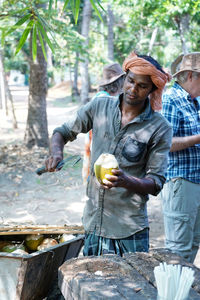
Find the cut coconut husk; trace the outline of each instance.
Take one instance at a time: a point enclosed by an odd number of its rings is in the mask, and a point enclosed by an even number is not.
[[[51,238],[47,238],[42,241],[42,242],[37,248],[38,251],[43,250],[47,248],[52,247],[58,244],[58,243],[55,239]]]
[[[119,166],[117,161],[114,155],[107,153],[102,153],[96,161],[94,165],[94,169],[95,175],[98,181],[102,184],[103,184],[103,180],[106,179],[105,175],[108,174],[113,175],[112,170],[115,169],[119,169]]]

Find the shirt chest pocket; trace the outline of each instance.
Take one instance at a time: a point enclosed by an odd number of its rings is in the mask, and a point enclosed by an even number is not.
[[[146,152],[147,145],[144,143],[138,141],[130,137],[128,137],[122,149],[122,154],[128,161],[133,162],[137,162],[143,157],[145,152]]]

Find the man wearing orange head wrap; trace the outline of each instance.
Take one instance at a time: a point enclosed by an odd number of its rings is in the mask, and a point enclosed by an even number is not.
[[[134,252],[138,251],[147,252],[149,245],[149,238],[148,221],[146,209],[146,203],[148,199],[148,194],[157,195],[162,188],[165,181],[165,173],[167,165],[167,156],[171,145],[172,131],[168,122],[160,113],[155,111],[161,108],[161,93],[169,77],[155,60],[149,56],[138,56],[133,52],[124,62],[123,66],[126,76],[123,88],[123,93],[115,97],[105,95],[95,98],[86,105],[81,107],[73,117],[60,127],[54,130],[51,146],[51,155],[46,162],[46,169],[50,172],[54,171],[58,163],[63,157],[63,147],[69,141],[73,141],[80,132],[86,133],[93,128],[93,142],[92,146],[90,175],[87,187],[87,198],[83,218],[83,224],[86,232],[85,236],[84,255],[99,255],[109,253],[115,253],[121,255],[126,252]],[[112,169],[112,175],[106,175],[102,185],[98,182],[95,176],[93,167],[95,162],[102,153],[109,153],[114,155],[118,162],[120,169]]]
[[[171,77],[169,74],[163,71],[158,63],[154,60],[148,56],[139,56],[134,52],[132,52],[127,59],[126,58],[123,64],[123,68],[125,72],[130,71],[135,74],[140,75],[145,75],[150,76],[150,78],[153,84],[153,89],[149,95],[150,102],[152,109],[157,111],[161,110],[162,106],[161,104],[162,98],[162,93],[164,88],[167,81],[170,81]]]

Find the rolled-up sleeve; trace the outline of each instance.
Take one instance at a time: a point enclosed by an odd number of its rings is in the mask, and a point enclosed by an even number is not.
[[[172,138],[172,128],[168,128],[164,132],[160,131],[153,141],[150,147],[149,156],[148,154],[146,169],[146,178],[152,178],[154,181],[156,185],[156,195],[160,192],[165,182],[166,178],[166,173],[168,161],[168,154],[171,146]]]

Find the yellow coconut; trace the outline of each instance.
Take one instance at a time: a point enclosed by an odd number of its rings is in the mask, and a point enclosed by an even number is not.
[[[106,179],[105,175],[108,174],[113,175],[112,170],[113,169],[119,169],[119,166],[117,161],[114,155],[108,153],[104,153],[99,156],[99,157],[96,161],[94,165],[94,169],[95,175],[98,180],[102,185],[103,183],[103,179]]]
[[[47,248],[52,247],[58,244],[58,243],[55,239],[51,238],[45,238],[42,242],[37,248],[38,251],[43,250]]]
[[[40,245],[44,238],[44,236],[40,234],[34,234],[30,235],[27,235],[26,240],[25,238],[25,243],[28,249],[32,250],[33,251],[37,250],[37,247]]]

